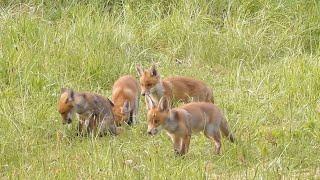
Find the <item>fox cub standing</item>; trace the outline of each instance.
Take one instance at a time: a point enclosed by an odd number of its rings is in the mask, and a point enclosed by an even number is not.
[[[136,69],[140,77],[141,95],[145,96],[146,95],[151,97],[154,102],[158,103],[160,98],[165,95],[170,102],[174,99],[176,100],[180,100],[186,103],[190,101],[190,99],[193,101],[199,101],[210,102],[214,103],[212,92],[211,88],[210,88],[203,82],[199,80],[194,79],[187,77],[178,76],[174,77],[170,77],[163,80],[161,80],[159,73],[154,65],[148,70],[148,69],[143,70],[141,66],[137,64]]]
[[[113,111],[115,118],[116,124],[121,126],[122,122],[126,122],[129,125],[133,124],[131,123],[136,123],[136,120],[138,112],[139,95],[140,93],[138,84],[135,78],[131,77],[133,76],[126,75],[118,79],[114,84],[112,90],[112,100],[114,104]]]
[[[195,102],[189,103],[184,105],[179,108],[169,109],[169,105],[168,101],[165,96],[161,98],[157,107],[154,101],[150,97],[146,96],[146,100],[148,105],[148,111],[147,115],[148,123],[148,134],[153,135],[157,134],[162,128],[164,128],[173,141],[174,149],[176,153],[182,155],[188,152],[189,145],[191,136],[191,132],[198,132],[203,131],[206,137],[215,141],[216,151],[219,155],[221,146],[221,139],[220,130],[232,142],[234,142],[234,137],[231,132],[227,122],[220,111],[217,106],[211,103],[203,102]]]
[[[77,93],[70,89],[62,88],[59,103],[58,110],[62,117],[63,124],[68,123],[69,125],[72,121],[71,117],[74,110],[77,114],[79,119],[79,133],[82,134],[85,132],[88,132],[94,134],[104,135],[108,131],[115,135],[119,134],[120,129],[116,127],[113,116],[112,109],[113,103],[108,99],[106,99],[102,96],[97,94],[85,92],[83,93]]]

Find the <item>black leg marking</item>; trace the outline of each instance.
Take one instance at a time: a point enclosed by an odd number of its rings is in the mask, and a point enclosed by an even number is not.
[[[127,124],[131,126],[133,123],[133,112],[130,112],[129,117],[127,123]]]

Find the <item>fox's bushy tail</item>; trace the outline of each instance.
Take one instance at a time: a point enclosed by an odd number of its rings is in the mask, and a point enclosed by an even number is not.
[[[220,125],[220,129],[223,135],[228,138],[231,142],[234,142],[235,140],[235,138],[231,131],[229,126],[228,123],[225,118],[223,118]]]

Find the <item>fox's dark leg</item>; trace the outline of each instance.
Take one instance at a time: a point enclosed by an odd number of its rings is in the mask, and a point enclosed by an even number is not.
[[[132,110],[129,114],[129,115],[128,119],[127,124],[131,126],[133,123],[133,117],[134,115]]]
[[[216,126],[215,128],[213,125],[211,127],[207,127],[204,133],[209,139],[214,140],[216,152],[218,154],[220,154],[221,144],[221,135],[219,130]]]
[[[94,136],[94,134],[96,131],[96,126],[95,128],[96,125],[95,118],[91,118],[89,121],[88,130],[89,134],[93,136]]]
[[[82,133],[83,129],[83,123],[80,119],[78,125],[78,130],[76,134],[78,136],[83,136],[83,131]]]
[[[188,152],[191,136],[190,135],[186,135],[183,139],[182,137],[181,149],[180,154],[183,155],[187,153]]]
[[[214,135],[213,137],[215,141],[216,153],[219,154],[220,154],[221,144],[221,137],[220,132],[217,131]]]
[[[181,147],[182,149],[181,144],[181,140],[183,140],[179,137],[173,135],[172,137],[171,137],[173,142],[173,146],[175,154],[180,155],[181,155]]]

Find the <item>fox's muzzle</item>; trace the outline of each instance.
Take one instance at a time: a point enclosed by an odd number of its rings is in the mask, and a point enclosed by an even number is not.
[[[151,91],[152,93],[151,89],[145,88],[146,87],[141,87],[141,94],[142,96],[146,96],[150,95]]]
[[[153,129],[149,131],[147,131],[148,135],[152,135],[152,136],[157,134],[158,130],[157,132],[157,129]]]
[[[147,133],[149,134],[147,135],[152,135],[153,136],[157,134],[160,130],[160,128],[148,128]]]
[[[67,124],[71,124],[72,123],[72,119],[70,118],[67,119]]]
[[[72,123],[72,119],[71,118],[67,118],[67,119],[63,121],[63,124],[71,124]]]
[[[70,117],[72,117],[70,112],[66,113],[61,113],[62,121],[63,124],[71,124],[72,122],[72,118]]]
[[[147,91],[142,91],[141,94],[143,96],[149,95],[149,92]]]

